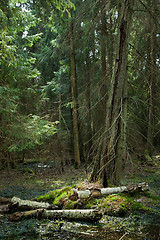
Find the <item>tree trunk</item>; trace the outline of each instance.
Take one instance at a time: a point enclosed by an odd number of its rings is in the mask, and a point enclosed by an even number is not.
[[[106,102],[107,98],[106,81],[106,33],[107,29],[106,22],[106,4],[105,6],[106,1],[104,0],[102,2],[103,6],[102,4],[101,21],[101,59],[102,77],[102,107],[103,117],[102,121],[104,127],[105,124],[106,114]]]
[[[94,160],[94,166],[91,174],[89,180],[92,181],[97,181],[98,176],[97,169],[99,170],[100,166],[104,164],[100,164],[99,159],[100,153],[101,155],[103,138],[102,136],[105,128],[106,110],[107,95],[106,82],[107,81],[106,74],[106,38],[107,34],[106,17],[106,4],[105,0],[102,1],[101,20],[101,29],[100,27],[101,33],[101,38],[100,42],[101,46],[101,66],[102,76],[101,93],[101,97],[100,101],[98,105],[99,111],[100,109],[99,115],[101,116],[99,124],[99,126],[101,129],[101,131],[97,130],[99,131],[98,137],[99,135],[99,140],[97,140],[96,149],[97,154],[95,155]],[[105,184],[105,187],[107,187],[107,184]]]
[[[78,120],[77,103],[76,85],[76,68],[75,57],[74,46],[73,29],[73,24],[71,19],[69,22],[69,33],[70,45],[70,49],[71,67],[71,86],[72,98],[72,102],[73,106],[72,107],[73,125],[74,144],[75,164],[75,167],[80,167],[80,158],[79,141],[79,137],[78,124]]]
[[[151,64],[150,68],[149,81],[149,103],[148,110],[149,108],[148,117],[148,123],[147,142],[147,148],[149,151],[150,157],[153,153],[154,147],[154,135],[155,129],[154,131],[155,119],[155,108],[156,90],[156,36],[157,32],[156,25],[156,20],[154,16],[151,16],[149,13],[150,22],[149,27],[150,25],[149,33],[150,31],[149,42],[149,61]],[[154,13],[156,10],[156,2],[157,1],[153,0],[152,5],[152,12]]]
[[[87,157],[86,161],[87,159],[86,165],[89,160],[90,163],[92,159],[91,158],[92,139],[92,121],[91,108],[90,91],[90,66],[89,53],[88,51],[86,58],[86,80],[87,84],[86,89],[86,95],[87,111],[87,131],[88,135],[87,144]]]
[[[107,105],[106,118],[105,135],[103,139],[103,145],[102,150],[99,157],[100,164],[100,168],[94,171],[99,174],[101,179],[104,186],[107,186],[107,180],[110,179],[112,183],[119,183],[121,179],[121,174],[123,174],[123,162],[126,154],[123,152],[126,148],[125,125],[126,123],[124,117],[124,104],[125,98],[124,98],[127,79],[127,68],[128,46],[128,42],[130,22],[131,16],[130,7],[133,6],[133,1],[127,1],[119,2],[118,7],[118,25],[117,44],[117,48],[114,66],[114,72],[113,77],[111,83]],[[126,109],[125,111],[125,117],[126,115]]]
[[[109,69],[109,77],[111,81],[112,78],[113,70],[114,50],[114,37],[115,27],[113,23],[112,17],[113,13],[111,11],[109,14],[109,19],[110,23],[108,24],[107,25],[107,36],[109,43],[107,45],[107,53],[108,57]],[[106,85],[109,86],[110,84],[110,80],[109,83]]]
[[[58,154],[60,158],[61,172],[64,172],[64,159],[62,147],[60,136],[60,134],[58,133],[56,133],[57,145]],[[59,96],[59,112],[58,110],[59,114],[59,129],[63,128],[62,127],[62,95],[60,91]],[[67,126],[66,129],[68,130]],[[60,84],[62,84],[61,82]]]
[[[62,149],[61,141],[58,135],[58,133],[56,133],[57,144],[57,148],[60,159],[61,171],[62,172],[64,172],[65,171],[64,166],[64,158],[63,154]]]

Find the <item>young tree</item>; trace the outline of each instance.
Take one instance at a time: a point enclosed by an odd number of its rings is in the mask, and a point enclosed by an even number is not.
[[[75,164],[75,166],[79,168],[80,166],[80,157],[79,142],[79,138],[78,121],[77,103],[77,92],[76,87],[77,89],[76,80],[76,64],[75,59],[74,42],[73,25],[73,23],[71,19],[69,22],[69,30],[70,48],[71,68],[71,84],[72,102],[73,106],[72,108],[73,122],[73,126],[74,144]]]
[[[147,141],[147,147],[150,155],[152,156],[154,149],[154,142],[156,115],[156,98],[157,98],[156,94],[157,90],[156,91],[157,79],[157,67],[156,65],[157,57],[156,53],[157,49],[157,43],[156,39],[157,31],[157,18],[155,14],[157,7],[157,1],[153,0],[151,4],[151,12],[148,12],[149,22],[149,35],[148,40],[149,44],[148,51],[148,62],[150,62],[150,66],[148,83],[149,87],[149,96],[148,113],[149,111],[148,118],[148,122]]]

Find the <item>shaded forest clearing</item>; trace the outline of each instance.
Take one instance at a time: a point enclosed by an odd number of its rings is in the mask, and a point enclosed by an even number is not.
[[[19,222],[12,222],[3,214],[1,208],[1,219],[0,217],[2,231],[1,232],[0,239],[10,239],[9,236],[13,239],[24,239],[24,235],[30,239],[37,239],[41,238],[50,239],[107,239],[120,239],[123,235],[123,239],[159,239],[160,235],[160,224],[159,220],[160,212],[160,199],[157,197],[160,196],[160,183],[159,160],[158,156],[152,162],[141,165],[140,161],[133,161],[132,169],[130,165],[130,171],[127,170],[124,182],[126,181],[126,185],[147,181],[149,185],[149,191],[142,193],[128,195],[126,194],[114,194],[104,198],[103,203],[106,198],[107,211],[97,223],[81,222],[74,220],[70,222],[63,219],[58,220],[34,219],[23,219]],[[67,189],[66,194],[60,199],[59,197],[60,202],[69,196],[69,190],[76,186],[86,189],[90,184],[86,182],[88,175],[84,169],[85,168],[75,169],[71,166],[66,168],[64,173],[60,173],[58,169],[52,162],[33,162],[28,159],[24,165],[19,165],[19,169],[0,172],[1,177],[0,188],[0,196],[10,198],[14,196],[20,197],[22,199],[36,199],[36,201],[40,195],[39,200],[48,201],[54,203],[53,194],[53,189]],[[93,198],[81,207],[85,209],[94,208],[98,206],[102,206],[101,198]],[[66,209],[70,208],[74,208],[70,202],[69,205],[66,204]],[[126,202],[127,197],[132,198],[132,203],[127,200]],[[36,166],[36,175],[34,172]],[[97,187],[96,184],[91,184]]]

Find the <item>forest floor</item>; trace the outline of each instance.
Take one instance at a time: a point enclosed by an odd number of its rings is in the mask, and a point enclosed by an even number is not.
[[[82,168],[76,169],[71,165],[65,167],[65,171],[63,172],[60,171],[60,166],[56,165],[56,166],[51,162],[45,161],[42,158],[41,161],[33,159],[27,159],[24,163],[18,166],[17,169],[4,170],[0,170],[0,196],[2,191],[7,197],[12,197],[13,194],[19,193],[18,196],[21,195],[24,199],[26,196],[22,194],[28,190],[30,194],[27,198],[31,198],[48,191],[66,186],[70,186],[81,182],[86,181],[91,171],[89,169],[87,173],[82,165]],[[148,162],[143,162],[139,160],[130,160],[127,167],[126,167],[122,186],[123,185],[133,184],[143,182],[147,182],[149,185],[152,192],[153,193],[160,196],[160,156],[156,155],[152,161]]]
[[[16,169],[0,170],[0,196],[9,197],[16,196],[20,197],[24,199],[31,199],[49,191],[67,186],[73,185],[83,181],[87,179],[87,174],[83,167],[76,169],[71,164],[65,167],[65,171],[63,172],[60,171],[60,165],[57,163],[49,161],[45,161],[44,159],[32,159],[28,159],[22,164],[18,165]]]
[[[76,169],[71,165],[65,167],[65,171],[61,174],[59,165],[52,162],[46,161],[43,159],[35,161],[35,160],[27,159],[24,164],[19,165],[17,169],[7,170],[0,170],[0,196],[12,198],[11,197],[16,196],[25,199],[31,199],[44,194],[52,190],[67,186],[71,186],[87,180],[90,173],[90,169],[86,172],[83,165],[80,169]],[[53,223],[52,235],[52,239],[77,239],[88,239],[88,233],[90,239],[98,240],[101,239],[105,239],[107,233],[107,239],[121,239],[125,234],[125,239],[131,239],[136,240],[140,239],[151,239],[156,240],[160,239],[160,223],[157,218],[160,212],[160,201],[154,207],[158,215],[153,215],[134,219],[134,216],[125,219],[106,216],[106,219],[102,220],[101,225],[96,226],[79,224],[75,222],[70,223],[66,222],[63,222],[64,231],[55,230],[55,222]],[[156,156],[151,162],[143,162],[140,160],[130,160],[125,170],[123,185],[126,185],[143,182],[147,182],[149,185],[151,193],[160,197],[160,157]],[[50,234],[49,230],[45,231],[51,227],[51,222],[40,222],[37,220],[29,220],[16,223],[11,223],[6,220],[1,220],[4,226],[1,227],[0,239],[25,239],[23,238],[18,238],[17,234],[24,237],[24,235],[31,234],[28,239],[40,239],[42,230],[44,230],[45,234]],[[71,234],[65,238],[64,238],[64,234]],[[56,223],[56,227],[59,228],[59,223]],[[149,237],[148,238],[144,238],[145,234]],[[38,230],[38,237],[35,236]],[[11,238],[7,238],[10,234]],[[30,230],[28,232],[28,225]],[[32,233],[34,237],[31,238]],[[44,239],[50,239],[49,237]],[[134,224],[138,224],[138,226]]]

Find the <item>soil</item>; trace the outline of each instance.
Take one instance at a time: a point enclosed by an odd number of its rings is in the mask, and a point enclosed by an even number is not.
[[[84,166],[79,169],[75,169],[72,165],[65,167],[65,172],[60,172],[60,166],[55,166],[52,162],[40,161],[42,162],[27,159],[24,164],[18,165],[17,169],[7,170],[0,171],[0,196],[9,198],[16,196],[25,199],[31,199],[39,196],[51,190],[60,188],[66,186],[70,186],[85,181],[90,173],[90,171],[86,172]],[[122,237],[125,239],[151,239],[155,240],[160,239],[160,224],[157,220],[159,215],[153,216],[152,214],[151,219],[143,217],[135,221],[139,223],[138,227],[146,224],[143,229],[137,230],[143,234],[139,237],[137,234],[132,236],[132,232],[135,232],[134,227],[132,230],[132,219],[124,219],[114,218],[105,219],[105,223],[101,225],[107,226],[107,220],[109,224],[113,223],[112,227],[100,230],[100,226],[96,226],[97,230],[95,233],[92,226],[87,225],[87,231],[81,231],[78,234],[79,224],[72,236],[67,236],[65,239],[79,239],[80,234],[82,234],[81,239],[88,239],[88,235],[81,233],[83,232],[88,233],[90,239],[104,239],[107,234],[107,239],[119,239]],[[11,223],[4,219],[0,221],[4,225],[1,230],[0,239],[23,239],[25,235],[29,237],[24,239],[39,239],[44,226],[47,235],[51,233],[46,231],[47,227],[50,229],[53,223],[52,231],[52,237],[47,237],[44,239],[64,239],[64,233],[65,234],[72,234],[74,222],[71,226],[72,231],[64,227],[64,230],[55,232],[55,223],[48,222],[42,223],[37,220],[32,219],[16,223]],[[160,157],[155,157],[153,162],[144,162],[140,160],[130,160],[126,169],[122,185],[127,185],[133,183],[148,182],[150,187],[150,191],[160,197]],[[127,237],[128,232],[123,232],[127,224],[131,229],[130,233]],[[160,212],[160,204],[155,207],[158,215]],[[69,226],[69,223],[62,222],[64,225]],[[110,234],[109,228],[113,230]],[[148,233],[147,237],[142,238]],[[122,231],[120,231],[120,226],[122,227]],[[60,223],[56,223],[58,227]],[[28,225],[30,230],[28,232]],[[38,237],[36,235],[38,230]],[[113,227],[115,224],[115,230]],[[8,238],[10,234],[11,238]]]
[[[0,197],[2,194],[9,197],[17,192],[13,190],[19,187],[18,192],[23,194],[24,191],[30,191],[30,198],[35,197],[35,193],[29,190],[36,190],[42,193],[48,191],[66,186],[70,186],[85,181],[88,177],[91,171],[86,172],[84,166],[78,169],[76,169],[71,165],[65,167],[65,171],[63,172],[60,171],[60,166],[56,166],[50,162],[43,161],[39,162],[31,159],[27,159],[24,164],[18,165],[17,169],[3,170],[0,171]],[[160,196],[160,156],[155,156],[153,162],[146,162],[139,160],[130,160],[126,168],[122,185],[126,185],[135,183],[146,182],[148,183],[152,192],[153,193]],[[6,194],[4,193],[6,189]],[[9,191],[7,194],[7,190]]]
[[[56,168],[49,163],[44,162],[38,165],[39,167],[36,166],[37,164],[26,163],[17,167],[17,169],[3,170],[0,171],[0,196],[11,197],[15,195],[23,198],[24,199],[29,198],[27,199],[31,199],[34,197],[41,195],[46,192],[55,189],[76,184],[83,181],[88,177],[83,167],[76,169],[72,166],[67,166],[64,172],[62,172],[57,168]],[[36,167],[36,175],[35,172],[35,165]]]

